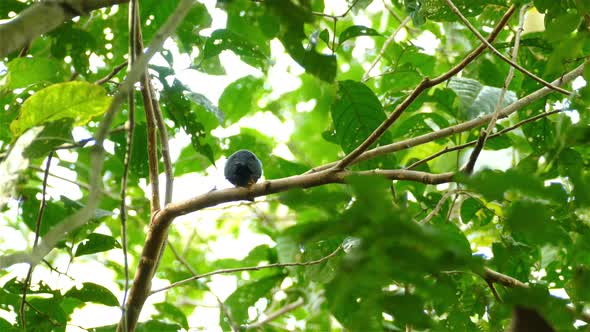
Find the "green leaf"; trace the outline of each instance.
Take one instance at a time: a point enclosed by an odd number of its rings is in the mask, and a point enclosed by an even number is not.
[[[208,27],[211,25],[212,19],[205,5],[201,3],[195,2],[192,7],[182,22],[177,29],[176,33],[181,51],[186,52],[190,52],[195,40],[199,36],[199,32],[203,29]]]
[[[476,213],[481,209],[482,205],[477,199],[470,197],[466,199],[461,203],[461,209],[460,213],[461,217],[461,221],[465,224],[469,222],[474,218]]]
[[[211,131],[218,126],[219,122],[215,115],[199,104],[191,104],[185,95],[186,89],[179,81],[175,80],[172,86],[163,92],[161,100],[166,111],[177,127],[182,128],[191,138],[191,143],[194,150],[207,158],[211,164],[214,164],[219,152],[217,140],[211,135]]]
[[[393,135],[395,137],[402,137],[406,138],[418,136],[448,127],[449,123],[444,117],[436,113],[416,113],[418,114],[413,114],[408,118],[404,119],[399,125],[394,128]]]
[[[331,109],[331,113],[337,140],[345,153],[349,153],[357,147],[387,118],[380,102],[373,92],[366,86],[361,83],[353,81],[340,81],[336,99],[333,104]],[[389,134],[385,133],[378,142],[382,144],[386,144],[390,142],[391,138]]]
[[[263,86],[263,80],[250,75],[248,75],[237,80],[229,84],[224,90],[219,99],[219,106],[227,116],[226,119],[228,124],[234,123],[247,114],[252,114],[257,108],[257,100],[260,95],[261,90]]]
[[[8,89],[26,88],[31,85],[40,84],[44,84],[61,82],[65,77],[65,72],[60,63],[53,59],[38,57],[31,58],[27,57],[19,57],[12,60],[6,64],[7,70],[6,81],[3,88]]]
[[[230,50],[240,57],[245,62],[258,68],[265,69],[268,63],[268,58],[262,51],[259,46],[251,43],[244,38],[232,31],[224,29],[219,29],[212,32],[211,36],[207,40],[203,52],[203,58],[206,59],[219,55],[224,50]]]
[[[25,306],[25,318],[28,327],[34,327],[40,331],[65,331],[65,327],[68,320],[68,317],[61,307],[60,304],[60,298],[37,298],[26,299],[30,306]]]
[[[194,92],[189,92],[185,93],[188,99],[199,105],[212,114],[216,117],[220,124],[223,123],[225,116],[224,112],[223,112],[218,108],[205,96],[199,93]]]
[[[110,290],[100,285],[94,283],[88,282],[82,283],[82,288],[78,289],[74,287],[67,291],[64,296],[78,299],[84,302],[90,302],[102,304],[108,306],[116,307],[120,305],[119,304],[117,299]]]
[[[327,82],[333,82],[336,76],[337,70],[337,62],[335,56],[318,53],[313,47],[307,48],[303,48],[303,41],[308,38],[304,31],[304,24],[311,20],[311,9],[294,3],[290,0],[284,0],[282,1],[272,1],[267,3],[275,12],[276,16],[280,17],[280,31],[278,37],[281,42],[291,57],[309,73]]]
[[[189,328],[188,321],[186,316],[180,309],[169,303],[164,302],[155,304],[153,305],[158,310],[159,314],[154,316],[159,322],[165,319],[168,319],[173,322],[177,323],[185,329],[188,330]]]
[[[77,257],[90,254],[107,251],[116,248],[121,248],[121,246],[117,240],[111,236],[106,235],[98,233],[90,233],[88,237],[79,244],[77,248],[74,256]]]
[[[513,203],[510,207],[506,221],[512,232],[515,239],[529,244],[536,245],[548,243],[559,244],[563,242],[568,236],[552,216],[552,212],[546,205],[535,202],[521,200]]]
[[[424,311],[425,303],[419,296],[408,294],[410,295],[386,295],[384,298],[384,310],[392,316],[393,316],[395,323],[401,326],[406,326],[410,325],[414,328],[421,329],[428,329],[431,325],[431,319]]]
[[[496,106],[500,97],[502,89],[483,85],[476,80],[465,78],[460,78],[454,77],[448,82],[448,87],[452,89],[459,97],[460,103],[460,111],[463,119],[472,119],[482,115],[491,114],[496,110]],[[518,99],[514,91],[507,91],[504,96],[501,108],[503,108],[511,104]]]
[[[354,25],[347,28],[341,32],[338,39],[339,45],[343,44],[347,40],[360,36],[381,36],[381,34],[375,30],[371,28],[361,25]]]
[[[112,99],[107,94],[103,87],[85,82],[74,81],[63,83],[55,84],[39,91],[29,98],[24,102],[19,115],[10,125],[10,129],[15,137],[19,136],[27,129],[44,123],[66,118],[74,119],[74,125],[80,125],[85,124],[94,117],[103,114],[108,108]]]
[[[250,282],[237,288],[224,302],[234,322],[241,325],[248,321],[248,308],[256,303],[261,297],[270,297],[271,295],[270,291],[278,285],[286,277],[280,273],[265,277],[258,280]],[[219,317],[223,317],[225,316],[222,312]]]
[[[485,170],[465,180],[468,186],[475,189],[489,199],[500,201],[505,197],[505,193],[509,191],[520,192],[535,198],[542,198],[547,199],[558,205],[566,204],[566,194],[562,188],[552,185],[546,186],[542,180],[538,178],[533,174],[527,173],[517,170],[511,169],[505,172]]]
[[[71,133],[73,120],[68,118],[53,121],[45,124],[42,131],[32,143],[26,149],[24,155],[29,158],[35,158],[46,157],[51,150],[65,143],[73,143],[73,138]]]
[[[147,124],[144,122],[136,121],[133,133],[133,139],[131,151],[131,159],[129,164],[130,174],[130,178],[147,178],[149,175],[148,163],[146,161],[148,157],[147,140]],[[115,153],[122,165],[124,163],[127,146],[127,131],[112,133],[109,138],[115,142]]]
[[[177,324],[173,324],[162,322],[155,320],[150,320],[143,323],[139,323],[136,330],[138,332],[178,332],[182,327]]]

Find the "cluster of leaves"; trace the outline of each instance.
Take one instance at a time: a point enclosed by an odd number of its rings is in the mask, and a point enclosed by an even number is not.
[[[486,152],[504,153],[502,171],[483,170],[472,176],[460,176],[450,189],[407,181],[392,181],[370,177],[350,177],[345,185],[332,184],[310,189],[295,189],[270,197],[263,207],[249,207],[248,230],[269,237],[274,245],[258,245],[242,260],[217,258],[211,244],[223,236],[238,236],[245,230],[232,212],[218,215],[218,233],[188,242],[184,261],[201,272],[271,263],[305,262],[320,259],[343,245],[345,249],[327,261],[313,266],[265,269],[237,275],[237,289],[223,301],[218,322],[223,330],[251,324],[273,311],[302,299],[304,304],[262,326],[265,331],[278,331],[295,319],[302,330],[398,330],[410,327],[419,330],[504,330],[508,325],[513,304],[534,308],[559,331],[575,330],[574,319],[590,305],[590,147],[590,89],[588,84],[567,100],[555,93],[535,101],[496,125],[498,130],[557,107],[567,111],[529,123],[485,143]],[[246,148],[260,156],[267,180],[290,176],[338,159],[356,148],[423,79],[445,73],[481,42],[459,22],[444,0],[383,1],[391,11],[372,11],[370,5],[381,1],[349,0],[346,15],[324,16],[324,0],[275,1],[224,0],[216,4],[227,16],[226,27],[202,34],[213,23],[208,7],[197,2],[172,37],[180,53],[191,58],[191,69],[209,75],[224,75],[232,70],[221,61],[222,52],[231,52],[258,71],[228,84],[216,102],[175,78],[173,51],[161,50],[165,64],[150,65],[148,72],[159,88],[158,95],[171,138],[185,132],[190,138],[173,165],[175,177],[194,172],[207,176],[206,169],[235,150]],[[73,128],[91,137],[125,74],[124,69],[102,84],[95,84],[128,58],[128,6],[119,5],[96,10],[33,40],[21,57],[18,51],[0,60],[0,132],[1,174],[10,169],[16,147],[23,146],[18,182],[0,179],[1,195],[12,195],[12,203],[0,208],[19,210],[15,217],[5,217],[4,224],[30,237],[35,233],[46,156],[57,148],[69,146],[76,156],[57,153],[52,164],[70,171],[82,193],[80,203],[64,196],[48,198],[38,235],[42,236],[82,207],[87,197],[85,186],[90,180],[92,139],[74,142]],[[125,281],[124,263],[107,254],[121,248],[118,193],[124,166],[128,109],[122,109],[108,138],[115,148],[105,156],[104,195],[92,221],[67,235],[46,263],[50,266],[64,256],[73,264],[101,260],[113,272],[118,291],[91,282],[63,290],[45,283],[29,285],[25,310],[20,310],[24,283],[9,270],[0,270],[0,276],[8,278],[0,293],[0,309],[17,317],[13,322],[0,318],[1,330],[19,330],[25,320],[29,329],[64,331],[75,309],[92,302],[110,306],[120,305],[114,293],[122,294]],[[404,141],[494,112],[510,66],[490,53],[483,55],[463,70],[461,75],[420,95],[373,147]],[[534,9],[544,14],[544,30],[523,34],[517,62],[548,81],[578,66],[590,53],[590,5],[585,1],[534,0]],[[138,104],[129,180],[127,238],[130,262],[138,262],[150,214],[149,202],[139,181],[148,177],[147,124],[142,103]],[[173,331],[190,328],[188,317],[211,290],[206,279],[166,291],[166,300],[157,304],[152,319],[138,326],[139,331]],[[440,150],[477,139],[479,127],[356,164],[353,170],[401,169]],[[510,5],[523,6],[523,1],[454,0],[455,5],[483,32],[496,25]],[[273,155],[277,140],[239,122],[263,112],[294,126],[286,145],[294,158],[289,160]],[[141,0],[142,34],[148,43],[179,1]],[[287,57],[304,70],[286,74],[301,82],[294,90],[278,95],[269,83],[269,73],[278,57]],[[418,166],[419,171],[438,173],[459,170],[470,150],[458,150]],[[497,285],[500,301],[480,276],[485,266],[534,286],[514,290]],[[156,277],[172,282],[189,278],[193,273],[166,251]],[[540,88],[539,83],[517,72],[504,98],[506,106]],[[494,45],[503,52],[513,47],[517,17],[507,23],[514,29],[503,29]],[[2,0],[0,19],[22,11],[35,1]],[[387,37],[400,25],[394,16],[411,16],[413,23],[392,43],[385,45]],[[427,35],[440,43],[433,55],[420,47],[419,38]],[[224,136],[213,133],[216,128],[240,125],[240,134]],[[188,236],[172,228],[169,241],[174,245],[184,244]],[[379,63],[363,83],[362,76],[383,47]],[[20,247],[6,239],[1,241],[6,254]],[[549,289],[564,289],[569,299],[553,297]],[[491,255],[474,255],[477,249],[490,249]],[[286,53],[282,53],[270,45],[278,40]],[[111,332],[113,324],[94,330]],[[590,81],[590,65],[583,78]],[[428,217],[427,225],[415,222]],[[301,104],[313,106],[301,112]]]

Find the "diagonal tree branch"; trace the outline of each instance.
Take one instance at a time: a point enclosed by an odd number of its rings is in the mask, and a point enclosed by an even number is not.
[[[475,34],[477,38],[497,56],[501,58],[501,59],[531,78],[549,88],[569,96],[571,92],[554,85],[548,82],[528,71],[528,70],[509,59],[492,46],[490,42],[486,40],[458,9],[451,0],[445,0],[451,9],[461,20],[468,28],[471,32]]]
[[[481,117],[452,126],[433,132],[425,134],[394,143],[378,147],[364,152],[352,161],[351,164],[355,164],[367,160],[389,153],[400,151],[459,133],[467,131],[488,123],[492,116],[492,114]],[[497,117],[504,118],[530,104],[550,94],[553,90],[547,87],[543,87],[511,104],[503,109]],[[562,86],[572,81],[583,73],[584,68],[590,61],[588,59],[586,62],[552,82],[552,85],[558,86]],[[339,162],[337,161],[310,169],[307,173],[312,173],[326,170],[335,166]]]
[[[382,136],[387,130],[401,115],[411,104],[416,98],[429,88],[439,84],[456,74],[476,58],[483,53],[487,46],[482,44],[467,56],[457,65],[444,74],[434,79],[424,78],[412,92],[400,103],[386,120],[377,128],[373,132],[368,138],[355,149],[338,162],[332,167],[336,170],[344,169],[351,164],[364,152]],[[514,6],[511,6],[498,23],[488,38],[491,42],[495,39],[514,12]]]
[[[539,119],[564,111],[563,109],[545,112],[521,121],[514,125],[503,129],[489,136],[488,135],[488,140],[503,135],[520,127],[528,123],[533,122]],[[467,147],[475,145],[479,140],[474,140],[469,142],[459,145],[451,147],[447,147],[427,157],[416,162],[405,168],[406,169],[413,169],[420,165],[447,153],[463,149]]]
[[[372,175],[382,176],[389,179],[416,181],[431,184],[437,184],[449,182],[453,180],[454,173],[433,174],[422,172],[402,170],[374,170],[358,172],[353,172],[346,170],[335,171],[327,169],[327,171],[298,175],[285,178],[267,181],[255,184],[248,188],[237,187],[217,190],[184,201],[169,204],[155,214],[152,219],[146,238],[130,295],[127,303],[129,324],[129,329],[133,327],[149,294],[151,286],[151,281],[158,258],[159,250],[165,242],[168,228],[176,217],[219,204],[233,201],[250,200],[257,197],[285,191],[294,188],[307,188],[332,183],[344,183],[347,177],[353,175],[367,176]]]
[[[15,17],[7,22],[0,24],[0,58],[6,56],[10,53],[20,48],[27,46],[30,41],[39,36],[53,30],[65,22],[77,16],[84,15],[93,10],[118,4],[127,2],[130,0],[71,0],[49,1],[45,0],[34,3]]]

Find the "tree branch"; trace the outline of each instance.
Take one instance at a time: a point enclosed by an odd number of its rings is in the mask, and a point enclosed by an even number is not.
[[[373,132],[368,138],[355,149],[338,162],[333,167],[337,170],[343,169],[350,165],[364,152],[383,135],[386,131],[401,115],[422,92],[440,83],[456,74],[482,53],[487,46],[481,45],[473,51],[462,61],[446,73],[432,80],[425,77],[411,93],[400,103],[386,120],[377,128]],[[499,22],[488,38],[491,42],[495,39],[514,11],[514,6],[511,6]]]
[[[357,172],[345,170],[336,171],[328,170],[328,171],[305,174],[257,183],[248,188],[238,187],[212,191],[185,201],[169,204],[159,211],[153,217],[144,245],[131,292],[127,305],[130,325],[137,318],[150,291],[151,280],[158,257],[158,252],[166,239],[167,231],[174,218],[186,214],[222,203],[243,200],[249,200],[256,197],[284,191],[294,188],[306,188],[331,183],[344,183],[347,176],[356,175],[379,175],[391,179],[416,181],[431,184],[437,184],[449,182],[453,180],[454,173],[433,174],[422,172],[402,170],[376,170]]]
[[[564,94],[569,96],[572,93],[568,91],[552,84],[535,75],[513,61],[509,59],[492,46],[491,43],[486,40],[458,9],[451,0],[445,0],[451,9],[461,20],[476,37],[490,49],[493,53],[512,66],[520,71],[524,74],[530,77],[536,81],[553,90]]]
[[[489,136],[488,135],[488,140],[493,138],[498,137],[509,132],[526,124],[551,115],[564,111],[563,109],[545,112],[521,121],[512,126],[503,129]],[[410,170],[439,156],[453,151],[460,150],[465,148],[476,144],[479,140],[474,140],[469,142],[459,145],[451,147],[447,147],[427,157],[416,162],[405,168],[406,169]]]
[[[351,165],[386,154],[403,150],[439,139],[470,130],[484,124],[488,123],[493,115],[489,114],[463,123],[442,129],[437,131],[411,138],[398,142],[378,147],[364,152],[352,161]],[[551,88],[543,87],[511,104],[503,109],[497,117],[504,118],[531,103],[544,97],[553,91]],[[552,85],[561,86],[572,81],[576,78],[582,75],[585,65],[590,61],[587,61],[571,71],[563,75],[558,79],[552,82]],[[306,173],[311,173],[323,171],[335,166],[339,162],[337,161],[311,169]]]
[[[113,77],[116,75],[124,68],[129,64],[127,63],[129,62],[125,61],[124,62],[119,65],[118,65],[112,69],[112,71],[104,77],[96,81],[95,84],[99,85],[103,84],[108,81]]]
[[[6,56],[17,49],[25,47],[36,37],[51,31],[70,19],[77,16],[84,15],[93,10],[118,4],[127,2],[130,0],[61,0],[59,1],[43,1],[34,3],[15,17],[7,22],[0,25],[0,58]]]
[[[481,131],[479,138],[472,152],[468,161],[463,170],[466,174],[472,174],[473,171],[478,158],[485,145],[487,138],[494,129],[500,112],[504,103],[504,98],[510,84],[514,76],[514,68],[516,67],[510,66],[507,77],[506,77],[497,102],[496,105],[495,110],[488,124],[487,128]],[[512,60],[514,63],[517,59],[520,42],[521,34],[523,30],[523,26],[525,21],[524,19],[526,11],[531,5],[526,4],[521,7],[519,14],[519,22],[515,37],[514,46],[512,52]]]

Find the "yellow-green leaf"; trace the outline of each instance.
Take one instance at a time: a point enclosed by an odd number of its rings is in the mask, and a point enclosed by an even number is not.
[[[58,83],[41,90],[30,97],[23,103],[19,116],[9,125],[14,137],[18,137],[26,130],[32,127],[48,122],[66,118],[70,118],[74,120],[74,125],[82,125],[87,123],[94,117],[103,113],[106,111],[111,101],[111,97],[107,95],[106,90],[100,86],[86,82],[74,81],[75,82]]]

